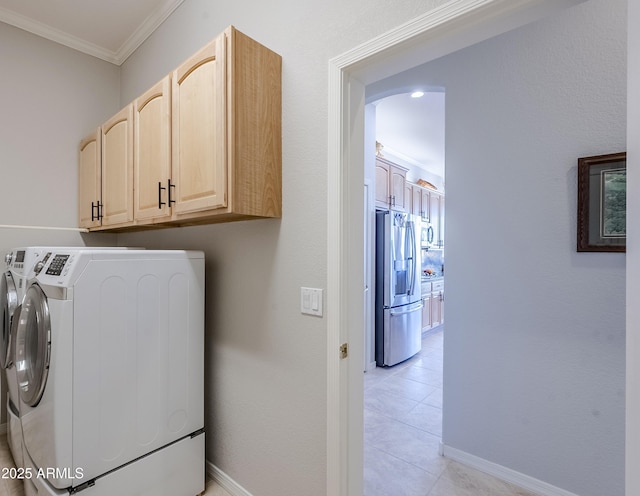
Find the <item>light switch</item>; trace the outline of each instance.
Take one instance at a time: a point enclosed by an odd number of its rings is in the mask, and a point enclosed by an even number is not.
[[[323,289],[313,288],[301,287],[301,313],[318,316],[323,316]]]

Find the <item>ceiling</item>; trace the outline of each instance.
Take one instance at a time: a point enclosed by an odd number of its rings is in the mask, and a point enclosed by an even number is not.
[[[88,54],[118,65],[122,64],[127,58],[184,0],[0,0],[0,21],[14,26]]]
[[[376,106],[376,140],[383,145],[382,154],[393,161],[394,157],[444,178],[445,148],[445,94],[443,90],[436,92],[425,92],[423,96],[418,98],[412,98],[409,92],[386,97],[372,103]]]

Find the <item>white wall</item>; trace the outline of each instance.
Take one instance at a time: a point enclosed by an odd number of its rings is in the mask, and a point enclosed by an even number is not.
[[[637,276],[640,271],[640,231],[637,220],[640,216],[640,195],[632,194],[627,197],[627,216],[628,222],[627,249],[627,285],[627,379],[626,414],[627,418],[626,449],[626,496],[640,495],[640,473],[637,469],[640,463],[640,388],[640,304],[640,280]],[[628,95],[627,164],[628,168],[627,189],[634,192],[640,190],[640,175],[637,168],[640,163],[640,142],[637,138],[640,133],[640,32],[637,27],[640,23],[640,3],[631,1],[628,4],[628,78],[627,89]]]
[[[0,225],[17,225],[77,228],[77,166],[78,146],[80,139],[118,109],[119,101],[119,68],[110,64],[38,37],[0,22],[0,65],[2,73],[0,80],[0,173],[2,189],[0,196]],[[0,227],[0,264],[11,247],[35,245],[75,245],[115,244],[115,235],[99,235],[91,238],[72,231],[9,229]],[[4,392],[0,398],[0,424],[6,421]],[[6,390],[2,373],[2,392]]]
[[[624,495],[625,335],[625,254],[576,252],[576,158],[626,150],[626,0],[592,0],[560,14],[448,56],[412,71],[413,77],[446,87],[447,280],[443,442],[448,446],[498,464],[582,496]]]
[[[122,105],[133,99],[230,24],[283,56],[283,220],[253,221],[119,236],[119,243],[159,247],[183,247],[204,249],[207,257],[207,458],[254,495],[326,495],[326,432],[327,420],[326,319],[300,315],[300,286],[326,288],[327,202],[327,80],[329,59],[444,2],[439,0],[325,2],[316,4],[291,0],[215,2],[211,0],[187,0],[122,67]]]

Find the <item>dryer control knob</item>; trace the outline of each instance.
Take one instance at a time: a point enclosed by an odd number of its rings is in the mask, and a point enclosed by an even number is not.
[[[7,253],[5,256],[5,263],[8,265],[12,262],[13,258],[13,254],[11,253]]]
[[[45,265],[43,261],[40,261],[36,263],[34,267],[34,271],[35,275],[37,275],[41,272]]]

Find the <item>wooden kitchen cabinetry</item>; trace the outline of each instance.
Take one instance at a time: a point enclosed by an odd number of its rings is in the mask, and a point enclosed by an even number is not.
[[[412,204],[411,213],[420,216],[423,222],[429,222],[430,206],[430,191],[416,184],[411,184],[412,194]]]
[[[434,233],[434,240],[433,245],[436,247],[444,247],[444,197],[442,194],[432,191],[429,196],[429,221]]]
[[[422,301],[423,305],[422,310],[422,331],[430,329],[432,325],[431,318],[431,294],[427,294],[422,296]]]
[[[166,227],[282,216],[281,134],[281,57],[235,29],[230,27],[130,105],[134,114],[135,172],[135,184],[127,184],[131,198],[135,198],[135,214],[130,220],[115,226],[118,230],[133,230],[151,226]],[[103,158],[103,185],[105,163]]]
[[[431,326],[435,327],[444,323],[444,281],[432,282],[432,289],[430,301],[431,315]]]
[[[409,212],[411,208],[411,190],[407,188],[406,175],[409,170],[380,157],[376,157],[375,180],[376,184],[375,195],[376,205],[380,207],[389,209]]]
[[[423,282],[422,299],[423,306],[422,311],[422,330],[424,331],[438,326],[444,323],[444,280],[429,282]]]

